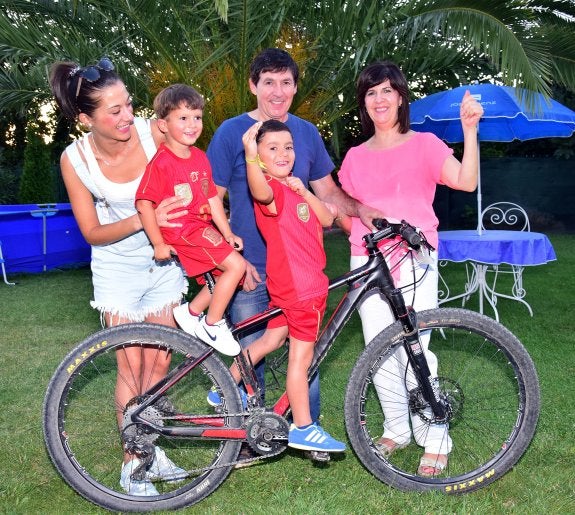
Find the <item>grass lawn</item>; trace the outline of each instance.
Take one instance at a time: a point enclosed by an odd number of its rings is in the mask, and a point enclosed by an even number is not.
[[[571,272],[575,270],[575,237],[571,235],[550,235],[558,260],[547,265],[528,268],[524,273],[524,284],[534,317],[519,303],[504,299],[498,301],[500,320],[522,340],[534,359],[539,375],[542,392],[542,410],[537,432],[531,446],[515,468],[489,487],[474,493],[460,496],[399,492],[378,481],[361,466],[351,449],[324,467],[315,465],[293,450],[267,462],[233,472],[216,493],[183,513],[233,514],[286,513],[340,514],[355,513],[517,513],[552,514],[575,513],[575,452],[572,378],[575,374],[573,323],[575,297],[571,288]],[[41,413],[45,388],[58,363],[76,343],[99,329],[99,316],[90,306],[91,285],[89,268],[32,275],[11,275],[18,285],[11,288],[0,282],[1,327],[0,342],[0,437],[3,444],[0,453],[0,512],[18,514],[41,513],[105,513],[75,493],[58,475],[47,457],[42,438]],[[354,315],[321,369],[322,410],[325,427],[337,438],[345,440],[343,413],[343,394],[348,373],[363,347],[358,316]],[[328,275],[334,276],[348,270],[348,243],[339,232],[327,235]],[[442,273],[452,289],[464,284],[464,265],[450,264]],[[476,299],[472,299],[467,307],[477,309]],[[491,315],[488,305],[484,313]],[[331,307],[337,299],[330,298]]]

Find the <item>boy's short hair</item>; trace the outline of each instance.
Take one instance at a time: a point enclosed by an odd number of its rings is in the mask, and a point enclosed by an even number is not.
[[[153,104],[154,111],[158,119],[164,119],[168,116],[170,112],[180,107],[182,104],[189,109],[196,109],[203,110],[205,105],[204,98],[193,88],[185,84],[174,84],[162,89],[155,98]]]
[[[263,137],[266,133],[285,132],[292,134],[290,128],[284,123],[278,120],[274,119],[269,119],[264,122],[260,127],[256,135],[256,143],[259,143]]]
[[[250,66],[250,78],[254,85],[258,84],[261,74],[267,72],[281,72],[289,70],[292,74],[295,86],[297,85],[299,76],[299,68],[291,56],[287,51],[277,48],[268,48],[260,52],[253,60]]]

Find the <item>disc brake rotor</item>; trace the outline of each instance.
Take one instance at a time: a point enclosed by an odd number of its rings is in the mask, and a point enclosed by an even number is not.
[[[424,399],[422,391],[419,387],[409,391],[409,408],[411,412],[417,414],[425,423],[440,423],[453,422],[454,419],[461,416],[463,410],[464,400],[464,395],[461,387],[456,381],[443,377],[438,377],[436,380],[438,384],[440,399],[448,411],[444,420],[435,420],[428,402]]]

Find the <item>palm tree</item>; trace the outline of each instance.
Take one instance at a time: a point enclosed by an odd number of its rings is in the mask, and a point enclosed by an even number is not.
[[[353,121],[353,116],[344,117],[355,108],[354,82],[361,67],[374,59],[389,58],[399,63],[410,80],[415,96],[477,80],[495,80],[549,94],[552,83],[575,91],[575,41],[572,36],[575,17],[575,0],[357,0],[280,1],[272,4],[266,0],[201,0],[190,2],[171,0],[107,0],[35,1],[14,0],[1,2],[0,29],[0,111],[27,110],[31,105],[51,100],[46,80],[47,66],[56,59],[69,58],[88,64],[107,54],[113,59],[140,107],[149,105],[158,89],[171,82],[185,82],[195,86],[207,97],[206,138],[226,118],[251,108],[253,100],[246,84],[250,59],[264,46],[281,46],[290,50],[303,70],[294,107],[297,112],[321,125],[336,151],[341,147],[341,135]]]

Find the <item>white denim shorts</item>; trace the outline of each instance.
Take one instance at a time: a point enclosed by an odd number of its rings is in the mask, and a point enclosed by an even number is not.
[[[165,308],[181,301],[182,295],[187,292],[188,283],[179,264],[175,260],[159,264],[154,261],[152,247],[148,245],[130,252],[116,253],[111,248],[101,247],[93,247],[91,264],[94,293],[94,300],[90,302],[91,306],[100,311],[101,315],[108,314],[128,319],[133,322],[140,322],[145,320],[148,315],[160,315]]]

